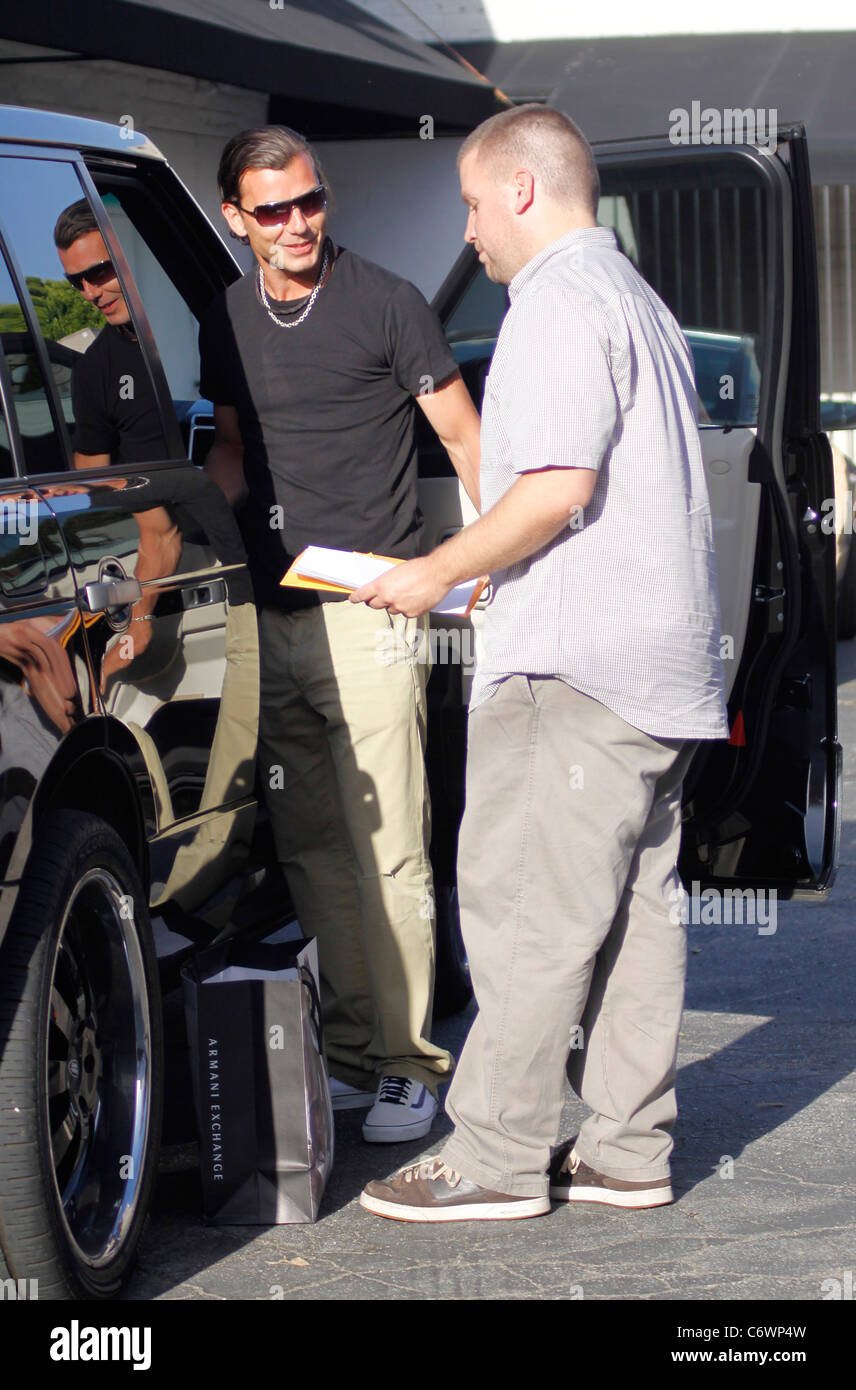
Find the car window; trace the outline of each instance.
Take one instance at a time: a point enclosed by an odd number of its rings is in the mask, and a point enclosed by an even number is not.
[[[7,478],[13,476],[14,470],[9,429],[6,418],[6,410],[2,399],[0,399],[0,478]],[[11,384],[8,374],[8,370],[2,357],[2,346],[0,346],[0,371],[5,388],[4,393],[7,397],[11,398]],[[2,319],[3,308],[0,304],[0,319]]]
[[[694,357],[699,404],[699,425],[753,426],[757,425],[767,305],[767,230],[766,201],[753,167],[743,160],[723,158],[706,168],[689,160],[601,170],[602,193],[597,221],[613,230],[620,246],[673,312],[684,331]]]
[[[462,297],[446,323],[446,333],[450,344],[455,345],[458,361],[463,362],[478,354],[479,348],[487,340],[495,340],[508,305],[507,288],[490,280],[481,266],[479,272],[470,282]]]
[[[23,470],[32,474],[67,468],[142,463],[170,458],[168,400],[157,386],[142,342],[145,326],[139,323],[131,281],[121,281],[73,163],[59,160],[5,157],[0,159],[0,224],[40,329],[52,373],[55,399],[68,427],[72,457],[68,458],[62,429],[52,426],[49,395],[40,376],[35,350],[7,268],[7,283],[1,302],[7,306],[3,345],[14,384],[24,449]],[[150,284],[153,301],[158,295],[154,275]]]
[[[57,430],[49,399],[47,387],[24,312],[8,266],[4,258],[0,257],[0,341],[10,396],[10,408],[14,411],[23,451],[22,468],[27,473],[54,472],[65,468],[68,461],[64,441]],[[10,439],[4,420],[2,430],[2,469],[5,477],[13,474]],[[69,390],[66,382],[65,395],[69,399]]]
[[[2,404],[0,404],[0,477],[6,478],[12,475],[13,470],[9,435],[3,410]]]
[[[198,323],[146,240],[145,231],[147,223],[143,210],[147,201],[132,183],[111,188],[109,183],[101,189],[103,205],[117,234],[145,308],[146,314],[156,342],[173,402],[194,402],[199,395]]]

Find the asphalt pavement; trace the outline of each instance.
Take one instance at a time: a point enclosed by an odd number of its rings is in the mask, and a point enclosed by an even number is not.
[[[527,1221],[423,1226],[381,1220],[363,1211],[356,1200],[365,1182],[439,1149],[449,1124],[443,1117],[426,1140],[402,1146],[366,1145],[359,1137],[363,1111],[343,1112],[337,1118],[335,1167],[317,1224],[266,1228],[205,1226],[194,1145],[165,1148],[153,1215],[127,1297],[133,1300],[703,1300],[826,1301],[852,1298],[856,1256],[856,1083],[856,1009],[854,1005],[856,933],[856,642],[839,645],[839,732],[846,754],[840,869],[826,904],[778,903],[775,932],[752,925],[689,925],[689,980],[680,1047],[678,1090],[680,1109],[673,1160],[674,1205],[645,1212],[625,1212],[592,1206],[555,1206],[549,1215]],[[472,1019],[472,1009],[436,1025],[435,1039],[457,1052]],[[585,1111],[568,1093],[562,1133],[573,1134]]]

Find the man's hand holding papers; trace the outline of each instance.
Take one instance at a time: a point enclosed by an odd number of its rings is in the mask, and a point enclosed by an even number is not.
[[[416,558],[396,566],[373,581],[355,590],[349,597],[352,603],[365,602],[374,609],[385,608],[392,614],[402,613],[408,617],[416,617],[436,609],[453,585],[440,575],[435,555]]]
[[[366,602],[376,609],[387,607],[392,612],[414,617],[430,610],[445,615],[466,616],[475,604],[485,586],[486,580],[448,581],[442,576],[440,564],[436,565],[437,580],[428,586],[423,582],[411,593],[411,567],[423,562],[417,561],[406,562],[388,557],[309,545],[294,561],[280,583],[296,587],[325,589],[362,595],[355,602]],[[406,571],[408,576],[403,583],[395,584],[395,576]],[[397,599],[408,603],[407,607],[398,605]]]

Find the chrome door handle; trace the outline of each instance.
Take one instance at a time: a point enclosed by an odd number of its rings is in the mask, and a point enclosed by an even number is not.
[[[135,577],[120,580],[92,582],[85,586],[84,594],[89,611],[93,613],[106,611],[112,608],[130,605],[141,599],[142,591],[140,582]]]

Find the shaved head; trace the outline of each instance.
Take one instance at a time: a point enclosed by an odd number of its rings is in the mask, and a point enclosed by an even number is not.
[[[467,137],[458,154],[458,169],[469,154],[478,154],[479,165],[501,182],[518,169],[528,169],[551,201],[569,208],[579,208],[595,216],[599,197],[599,178],[590,146],[574,122],[564,114],[539,104],[529,103],[500,113],[483,122]]]

